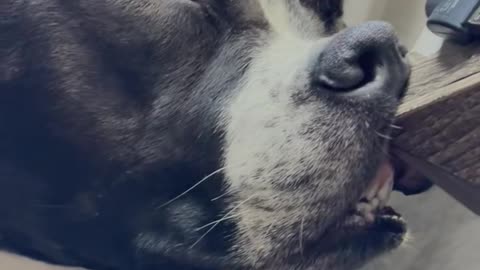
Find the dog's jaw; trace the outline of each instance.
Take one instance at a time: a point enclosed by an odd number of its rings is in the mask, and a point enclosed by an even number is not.
[[[308,78],[309,63],[322,46],[321,42],[310,42],[274,34],[271,38],[255,55],[243,82],[239,87],[228,110],[225,143],[225,158],[226,176],[229,188],[239,198],[233,205],[245,202],[234,211],[239,213],[238,220],[239,232],[242,236],[239,239],[242,252],[251,253],[246,257],[251,258],[270,253],[277,248],[268,235],[269,228],[275,232],[275,228],[281,224],[288,227],[299,226],[300,217],[288,216],[292,213],[282,211],[277,202],[288,198],[279,198],[275,185],[282,183],[286,185],[290,181],[294,186],[294,175],[304,168],[297,167],[305,156],[314,155],[303,152],[310,151],[315,142],[301,136],[302,130],[311,125],[310,121],[315,118],[315,109],[307,107],[296,107],[291,98],[293,89],[305,89]],[[260,207],[273,211],[267,212],[251,206],[253,201]],[[295,204],[301,208],[301,199],[296,202],[285,202]],[[299,50],[306,53],[298,54]],[[300,211],[294,214],[302,215]],[[302,153],[297,149],[304,149]],[[251,243],[241,243],[247,241]]]
[[[369,129],[358,115],[365,113],[348,107],[338,108],[329,103],[328,98],[311,95],[310,75],[323,48],[330,40],[318,17],[296,1],[259,0],[270,28],[262,34],[261,45],[254,50],[252,60],[244,77],[235,91],[222,122],[226,131],[224,153],[225,178],[232,197],[229,215],[234,217],[238,232],[235,250],[251,265],[264,268],[266,263],[273,269],[280,269],[291,254],[298,257],[303,253],[305,241],[318,238],[347,211],[353,198],[359,197],[382,158],[381,143],[376,138],[373,128]],[[315,267],[337,269],[343,267],[332,250],[309,261]],[[393,105],[390,111],[384,111],[379,114],[393,115]],[[297,96],[306,97],[300,102],[295,101]],[[365,160],[360,164],[355,164],[359,160]]]

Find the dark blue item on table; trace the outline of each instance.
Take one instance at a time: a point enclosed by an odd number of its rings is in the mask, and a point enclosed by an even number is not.
[[[426,11],[428,19],[427,24],[428,28],[434,33],[444,38],[461,42],[469,42],[480,36],[480,0],[428,0],[426,6]]]

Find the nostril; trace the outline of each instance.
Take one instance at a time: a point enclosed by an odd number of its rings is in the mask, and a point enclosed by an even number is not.
[[[400,54],[402,57],[406,57],[408,53],[408,48],[405,46],[401,44],[398,45],[398,49],[400,53]]]
[[[359,57],[358,64],[363,71],[364,75],[364,77],[362,81],[357,84],[354,88],[359,88],[371,82],[375,79],[376,75],[376,68],[380,65],[380,61],[378,61],[378,55],[377,55],[373,52],[368,51]]]
[[[358,56],[355,62],[349,63],[346,65],[337,63],[336,67],[333,63],[325,65],[319,65],[318,69],[325,68],[325,70],[314,72],[317,76],[312,80],[314,84],[323,88],[324,89],[339,92],[348,92],[362,87],[375,79],[376,75],[376,68],[380,64],[374,51],[365,51],[362,55]]]
[[[334,69],[326,69],[319,71],[314,72],[313,83],[325,89],[346,92],[357,87],[366,79],[366,75],[364,71],[360,65],[353,65],[342,70]],[[323,69],[321,67],[316,69]]]
[[[372,22],[359,26],[350,28],[340,33],[329,42],[322,52],[315,67],[313,75],[313,82],[325,89],[341,93],[350,92],[362,89],[375,89],[382,91],[388,89],[384,86],[403,80],[405,68],[405,60],[408,50],[399,43],[391,25],[383,23]],[[374,81],[376,86],[364,88],[364,86]]]

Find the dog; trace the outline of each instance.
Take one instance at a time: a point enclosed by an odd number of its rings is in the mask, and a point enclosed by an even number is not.
[[[397,107],[405,93],[410,71],[405,50],[400,44],[391,25],[380,21],[347,28],[342,20],[343,4],[341,0],[37,0],[2,0],[0,4],[0,249],[49,263],[100,270],[207,269],[314,269],[347,270],[355,269],[371,259],[397,247],[404,241],[407,229],[402,217],[386,204],[394,185],[400,185],[397,166],[388,158],[389,138]]]

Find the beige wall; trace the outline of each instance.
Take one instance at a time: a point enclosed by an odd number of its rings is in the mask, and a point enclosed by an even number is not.
[[[394,25],[403,43],[410,48],[414,47],[420,35],[425,27],[426,16],[425,15],[425,4],[426,0],[345,0],[345,18],[348,24],[356,24],[368,20],[384,20],[388,21]]]
[[[369,20],[381,19],[386,7],[388,0],[345,0],[345,19],[348,25],[353,25]],[[402,1],[404,0],[397,0]]]

